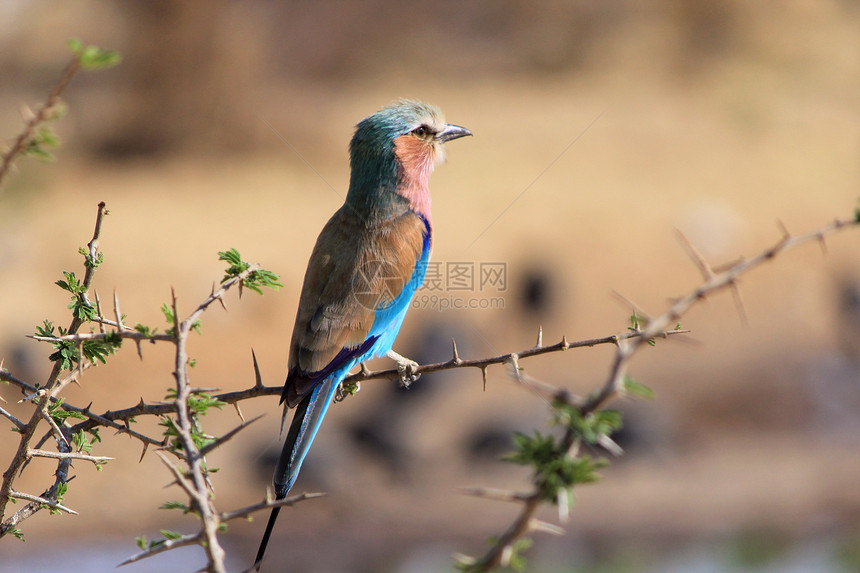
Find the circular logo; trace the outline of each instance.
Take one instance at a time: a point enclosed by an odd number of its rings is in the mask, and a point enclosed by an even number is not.
[[[361,265],[357,270],[352,279],[352,292],[355,299],[362,307],[373,311],[384,310],[390,307],[403,290],[406,280],[397,271],[393,265],[383,260],[370,260]]]

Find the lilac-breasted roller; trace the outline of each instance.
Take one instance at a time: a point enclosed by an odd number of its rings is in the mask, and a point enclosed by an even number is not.
[[[432,221],[428,176],[443,158],[445,142],[472,134],[468,129],[445,123],[437,107],[404,99],[358,122],[350,147],[350,182],[346,200],[321,231],[308,263],[291,341],[287,376],[281,397],[285,417],[289,408],[296,408],[274,475],[274,486],[277,499],[287,497],[325,414],[341,382],[354,366],[384,353],[396,361],[402,376],[410,376],[415,364],[390,350],[417,288],[422,284],[432,245]],[[280,508],[273,509],[254,564],[258,570]]]

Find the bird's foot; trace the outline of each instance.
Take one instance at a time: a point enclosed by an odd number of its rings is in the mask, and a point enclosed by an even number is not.
[[[401,385],[407,388],[414,382],[419,379],[421,374],[417,372],[419,365],[418,363],[410,359],[404,357],[390,349],[385,355],[396,362]]]
[[[360,382],[350,382],[346,383],[342,382],[338,387],[334,398],[335,402],[341,402],[350,396],[357,394],[360,390]]]

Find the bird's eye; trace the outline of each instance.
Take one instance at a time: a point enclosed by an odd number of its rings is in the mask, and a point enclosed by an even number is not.
[[[424,139],[427,135],[431,133],[430,129],[425,125],[421,125],[413,130],[412,133],[417,136]]]

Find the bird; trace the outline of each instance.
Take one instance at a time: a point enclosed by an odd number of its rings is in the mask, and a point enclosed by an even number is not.
[[[466,128],[445,122],[440,109],[418,101],[401,99],[358,122],[349,145],[350,177],[346,199],[320,232],[307,266],[289,349],[288,370],[280,400],[284,407],[282,430],[289,409],[296,408],[273,476],[275,499],[284,499],[292,487],[324,417],[342,381],[353,368],[374,357],[386,355],[397,363],[402,384],[413,382],[418,364],[391,350],[414,294],[423,282],[432,248],[433,234],[429,177],[435,166],[445,159],[445,143],[473,134]],[[273,507],[253,567],[259,571],[280,507]]]

